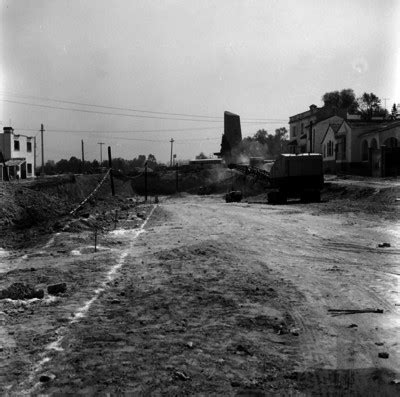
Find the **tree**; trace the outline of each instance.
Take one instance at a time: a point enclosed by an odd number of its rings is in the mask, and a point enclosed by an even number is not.
[[[395,103],[394,102],[392,108],[391,113],[391,117],[394,119],[398,118],[397,117],[397,107]]]
[[[334,91],[325,93],[322,97],[322,101],[324,102],[324,106],[329,106],[333,107],[337,109],[346,109],[350,113],[356,112],[358,105],[355,94],[353,89],[343,89],[339,92],[340,91]]]
[[[287,147],[288,141],[287,136],[288,132],[286,128],[282,127],[275,130],[275,134],[269,134],[265,129],[258,130],[253,137],[247,137],[243,139],[239,147],[239,154],[243,157],[252,157],[275,158],[282,153],[287,152]]]
[[[195,159],[207,159],[207,156],[202,152],[196,156]]]
[[[45,165],[44,166],[44,173],[47,175],[54,175],[56,172],[56,162],[55,164],[54,160],[47,160]],[[40,171],[39,172],[40,174]]]
[[[157,166],[157,162],[156,158],[153,154],[149,154],[147,158],[147,163],[150,168],[155,168]]]
[[[366,120],[371,120],[371,118],[375,115],[379,114],[382,110],[380,106],[381,101],[378,96],[377,96],[373,93],[368,93],[364,92],[362,96],[358,98],[358,104],[361,112],[361,116]]]

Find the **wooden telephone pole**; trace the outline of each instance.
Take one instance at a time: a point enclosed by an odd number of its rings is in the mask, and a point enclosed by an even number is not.
[[[41,176],[44,177],[44,142],[43,138],[44,128],[43,124],[41,124],[41,157],[42,163],[41,172]]]
[[[174,166],[173,165],[173,144],[174,140],[172,137],[170,141],[171,145],[171,149],[170,160],[170,167]]]

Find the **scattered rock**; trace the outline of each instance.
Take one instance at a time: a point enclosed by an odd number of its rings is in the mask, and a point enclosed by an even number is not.
[[[118,299],[113,299],[111,302],[111,304],[120,304],[121,301]]]
[[[24,300],[36,298],[41,299],[44,297],[44,291],[41,289],[37,290],[33,287],[27,284],[23,283],[13,283],[11,286],[1,291],[0,292],[0,299]]]
[[[295,336],[298,336],[300,331],[298,328],[292,328],[290,331],[291,334]]]
[[[390,382],[392,384],[400,384],[400,379],[395,379]]]
[[[173,379],[181,380],[185,381],[190,380],[190,377],[182,371],[175,371],[173,377],[175,378]]]
[[[385,344],[382,342],[375,342],[375,345],[379,346],[383,346]]]
[[[189,341],[191,342],[189,342],[186,344],[188,348],[192,349],[193,347],[193,342]]]
[[[66,283],[57,283],[59,284],[49,285],[47,288],[47,292],[51,295],[57,295],[61,293],[65,293],[67,289],[67,287]]]
[[[236,352],[237,354],[241,354],[252,355],[250,351],[244,346],[240,344],[236,346]]]
[[[382,244],[378,244],[379,249],[380,248],[391,247],[391,244],[389,243],[380,243]]]
[[[146,218],[145,214],[141,213],[137,213],[136,216],[139,218],[145,220],[143,219],[147,219]]]
[[[385,352],[379,352],[378,355],[379,358],[382,358],[387,359],[389,357],[389,353]]]
[[[45,383],[50,381],[54,379],[55,377],[55,375],[51,374],[43,374],[45,375],[41,375],[39,379],[40,382]]]
[[[359,326],[356,324],[351,324],[347,327],[350,328],[355,328]]]

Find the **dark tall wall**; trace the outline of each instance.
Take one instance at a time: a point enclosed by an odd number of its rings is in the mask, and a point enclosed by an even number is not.
[[[234,162],[235,160],[233,157],[233,151],[239,144],[242,140],[241,128],[240,121],[240,116],[227,111],[224,111],[224,134],[222,138],[221,149],[221,154],[227,163]]]

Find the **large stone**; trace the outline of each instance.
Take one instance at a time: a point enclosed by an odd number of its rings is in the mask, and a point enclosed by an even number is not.
[[[67,288],[67,287],[66,283],[57,283],[59,284],[49,285],[47,288],[47,290],[48,294],[53,295],[58,295],[58,294],[66,292]]]

